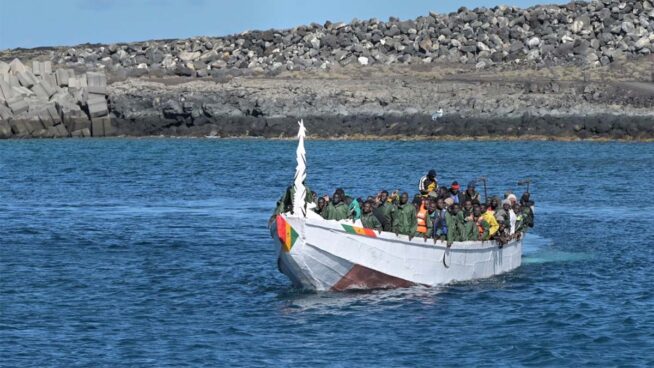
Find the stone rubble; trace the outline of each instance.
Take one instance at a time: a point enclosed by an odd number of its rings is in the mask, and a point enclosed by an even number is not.
[[[338,65],[406,64],[448,62],[488,67],[499,64],[524,64],[543,65],[569,63],[593,67],[630,57],[650,54],[654,49],[654,6],[651,0],[628,1],[618,0],[595,0],[591,2],[573,2],[562,5],[543,5],[524,9],[508,6],[468,9],[464,7],[451,14],[432,13],[415,19],[403,20],[392,17],[385,21],[375,19],[338,23],[313,24],[282,30],[250,31],[223,37],[199,37],[187,39],[104,45],[81,45],[76,47],[53,49],[47,56],[55,65],[84,66],[88,70],[104,69],[136,76],[152,73],[171,75],[204,77],[222,69],[248,69],[268,71],[318,69]],[[50,74],[47,70],[32,67],[32,75]],[[25,71],[23,66],[9,65],[15,75]]]

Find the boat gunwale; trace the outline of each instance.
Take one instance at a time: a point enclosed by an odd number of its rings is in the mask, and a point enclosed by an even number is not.
[[[463,252],[486,251],[491,251],[495,249],[502,249],[516,245],[523,239],[514,239],[500,247],[496,241],[473,241],[455,242],[449,247],[442,245],[433,243],[433,238],[426,238],[432,240],[432,245],[425,241],[421,243],[415,240],[425,239],[420,236],[413,237],[413,240],[406,240],[399,238],[407,235],[398,235],[398,239],[393,239],[385,237],[374,237],[377,239],[390,242],[427,248],[433,248],[452,251]],[[320,221],[316,219],[310,219],[293,216],[289,217],[302,220],[306,226],[318,228],[336,233],[341,233],[347,236],[353,235],[366,237],[365,235],[351,234],[344,230],[313,223],[313,220]],[[322,220],[341,225],[343,224],[351,226],[355,225],[333,220]],[[394,234],[393,232],[388,232],[384,231],[381,233]],[[440,244],[446,242],[439,240]],[[378,235],[380,233],[375,230]]]

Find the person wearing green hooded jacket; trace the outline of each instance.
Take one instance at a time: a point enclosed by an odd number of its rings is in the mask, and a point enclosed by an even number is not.
[[[373,213],[373,207],[371,201],[367,201],[363,203],[361,221],[364,228],[373,229],[380,232],[382,231],[382,226],[381,222],[377,219]]]
[[[342,200],[340,193],[334,193],[334,194],[332,199],[323,212],[323,218],[330,220],[343,220],[348,218],[349,212],[348,206]]]
[[[291,211],[293,210],[293,200],[295,193],[295,185],[291,185],[287,187],[285,192],[277,202],[276,208],[274,214],[276,215]],[[306,191],[305,200],[306,205],[313,202],[313,196],[311,191],[307,185],[303,183],[305,186]]]
[[[393,214],[392,223],[392,231],[398,234],[408,235],[409,237],[413,237],[416,232],[417,226],[417,215],[415,206],[411,203],[408,202],[408,193],[404,192],[400,197],[400,202]]]
[[[454,203],[449,207],[445,217],[446,217],[446,221],[448,230],[447,237],[447,244],[450,245],[454,242],[466,241],[467,237],[464,219],[459,204]]]

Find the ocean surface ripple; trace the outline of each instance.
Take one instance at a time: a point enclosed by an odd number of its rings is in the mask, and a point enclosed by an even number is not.
[[[511,273],[489,279],[440,287],[348,293],[309,293],[292,289],[288,280],[278,272],[266,222],[279,195],[294,177],[294,141],[179,139],[0,141],[0,367],[103,367],[126,366],[152,367],[279,366],[297,367],[410,366],[654,366],[654,203],[654,143],[472,142],[375,142],[307,141],[309,186],[323,195],[339,186],[355,196],[366,196],[382,189],[415,191],[419,177],[430,168],[437,169],[441,183],[465,182],[477,176],[488,175],[490,194],[501,194],[506,189],[520,190],[515,181],[531,176],[536,207],[536,227],[526,240],[523,266]]]

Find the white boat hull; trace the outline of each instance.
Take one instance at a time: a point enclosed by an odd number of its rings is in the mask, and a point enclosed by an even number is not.
[[[356,226],[350,221],[329,221],[318,218],[305,218],[286,214],[277,216],[272,232],[278,251],[278,267],[298,287],[319,291],[330,290],[366,289],[408,287],[414,285],[435,286],[457,281],[463,281],[486,278],[513,270],[521,265],[522,251],[522,240],[514,240],[500,248],[496,242],[456,242],[448,249],[445,242],[414,238],[410,241],[407,236],[386,232],[379,233]]]

